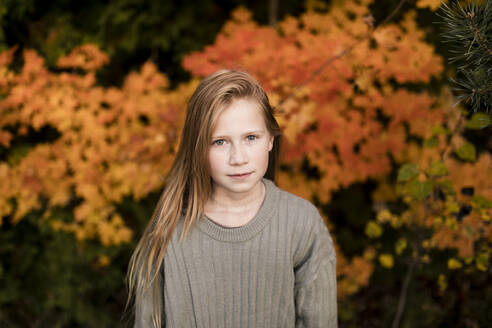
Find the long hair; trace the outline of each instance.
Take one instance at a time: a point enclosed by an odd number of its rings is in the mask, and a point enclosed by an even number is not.
[[[192,226],[202,215],[205,203],[211,195],[212,184],[207,162],[207,156],[214,126],[222,111],[235,100],[244,98],[256,101],[261,108],[268,132],[274,137],[273,147],[269,154],[269,162],[265,177],[274,182],[280,149],[281,132],[266,94],[257,81],[246,72],[235,70],[220,70],[203,79],[193,94],[188,104],[185,122],[178,151],[172,166],[165,179],[165,186],[148,224],[130,259],[127,275],[129,292],[127,306],[134,297],[136,317],[142,316],[144,311],[151,314],[152,325],[156,328],[161,326],[163,301],[163,277],[161,272],[166,248],[180,219],[184,216],[184,222],[180,240],[182,241]]]

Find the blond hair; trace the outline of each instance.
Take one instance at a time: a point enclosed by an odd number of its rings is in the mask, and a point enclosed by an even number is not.
[[[163,277],[161,273],[166,248],[179,221],[184,214],[184,225],[180,238],[181,242],[195,222],[202,215],[204,206],[211,194],[212,184],[208,166],[207,155],[214,126],[220,113],[236,99],[246,98],[257,101],[262,110],[268,132],[274,137],[273,147],[269,154],[269,162],[265,177],[274,181],[280,149],[281,132],[266,93],[256,80],[246,72],[235,70],[220,70],[203,79],[193,94],[189,102],[179,148],[172,166],[166,177],[164,189],[149,221],[131,257],[127,274],[127,280],[129,289],[127,305],[134,296],[135,316],[142,315],[145,298],[149,300],[152,325],[156,328],[161,326],[163,301]]]

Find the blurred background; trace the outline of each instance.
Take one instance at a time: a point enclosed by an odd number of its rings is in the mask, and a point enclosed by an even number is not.
[[[0,11],[0,327],[131,327],[131,320],[123,314],[126,300],[125,276],[129,258],[157,202],[176,150],[188,100],[200,79],[220,68],[241,68],[253,74],[266,89],[284,134],[281,164],[276,184],[317,204],[336,243],[339,327],[492,327],[491,223],[492,207],[491,107],[492,99],[492,1],[380,0],[161,1],[157,0],[70,1],[1,0]]]

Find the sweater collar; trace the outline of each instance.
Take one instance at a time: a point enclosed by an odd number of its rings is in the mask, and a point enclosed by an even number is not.
[[[270,220],[272,215],[275,203],[277,203],[278,193],[278,189],[273,182],[265,178],[262,179],[265,186],[265,198],[257,214],[245,225],[237,227],[225,227],[216,223],[204,215],[201,216],[198,221],[198,226],[200,230],[214,239],[225,242],[241,242],[252,238],[262,230]]]

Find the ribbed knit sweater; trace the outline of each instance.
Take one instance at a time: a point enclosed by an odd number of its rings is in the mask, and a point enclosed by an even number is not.
[[[178,225],[166,250],[163,268],[164,291],[163,322],[168,327],[238,328],[267,327],[337,327],[336,278],[336,256],[331,237],[318,211],[310,202],[280,189],[271,180],[263,179],[266,189],[265,199],[256,216],[243,226],[230,228],[220,225],[205,216],[201,217],[182,243],[179,239],[183,225],[183,219]],[[136,313],[135,327],[151,327],[150,312]]]

